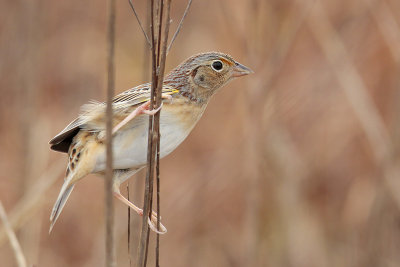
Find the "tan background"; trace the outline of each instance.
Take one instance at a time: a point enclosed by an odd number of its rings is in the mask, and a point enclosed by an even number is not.
[[[202,119],[188,138],[175,152],[161,161],[162,181],[162,219],[169,233],[161,237],[161,266],[372,266],[400,266],[400,180],[399,169],[400,121],[400,2],[396,0],[267,1],[195,0],[167,61],[167,71],[195,53],[216,50],[231,54],[236,59],[254,70],[255,74],[232,82],[215,96]],[[48,232],[50,211],[61,186],[66,162],[66,155],[50,151],[47,142],[78,114],[80,106],[92,99],[104,101],[106,82],[106,1],[5,1],[0,2],[0,197],[13,224],[18,225],[17,234],[28,262],[37,266],[104,266],[104,217],[103,180],[93,175],[79,183],[50,236]],[[144,39],[126,1],[117,1],[116,91],[120,92],[148,80],[145,74]],[[129,266],[127,242],[127,208],[115,202],[118,245],[118,266]],[[0,231],[0,266],[17,266],[1,226]],[[130,195],[136,203],[142,203],[143,177],[142,173],[130,180]],[[186,1],[173,1],[171,32],[175,29],[185,8]],[[145,1],[135,1],[140,17],[145,20]],[[133,235],[130,249],[135,261],[137,241]],[[154,249],[150,248],[150,262],[153,267]],[[131,231],[136,234],[140,228],[136,226]]]

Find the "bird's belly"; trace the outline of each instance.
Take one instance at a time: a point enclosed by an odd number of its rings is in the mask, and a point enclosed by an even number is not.
[[[113,169],[124,169],[141,167],[146,164],[147,160],[148,130],[148,116],[140,116],[135,123],[134,127],[121,131],[113,137]],[[188,127],[177,122],[176,119],[169,116],[161,115],[160,122],[160,135],[161,133],[160,154],[161,158],[169,154],[187,137],[193,127]],[[106,167],[106,160],[105,153],[102,153],[97,159],[94,172],[104,171]]]
[[[119,140],[115,140],[114,147],[114,163],[113,165],[115,169],[122,169],[136,167],[146,164],[147,160],[148,132],[148,127],[144,127],[139,133],[133,133],[136,137],[129,142],[128,142],[122,138]],[[162,158],[170,153],[181,143],[182,143],[189,133],[188,131],[184,131],[181,127],[175,125],[173,126],[166,124],[161,124],[160,127],[161,140],[160,147],[160,157]],[[131,134],[128,130],[124,135],[129,135]],[[128,136],[126,139],[130,139]]]

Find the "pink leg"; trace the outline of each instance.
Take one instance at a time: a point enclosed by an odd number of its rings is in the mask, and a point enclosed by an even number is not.
[[[148,100],[147,102],[143,104],[138,107],[133,111],[122,121],[116,126],[113,129],[112,133],[114,134],[121,128],[130,121],[137,116],[143,114],[153,115],[157,113],[161,108],[163,104],[161,102],[161,106],[159,108],[152,110],[148,110],[150,103]]]
[[[153,210],[152,213],[151,220],[149,217],[148,219],[148,223],[150,228],[155,232],[160,234],[164,234],[168,231],[167,230],[160,222],[160,231],[157,230],[157,215]],[[143,216],[143,210],[139,208],[135,205],[132,203],[122,195],[118,191],[114,190],[114,196],[119,200],[130,207],[131,208],[135,211],[141,216]]]

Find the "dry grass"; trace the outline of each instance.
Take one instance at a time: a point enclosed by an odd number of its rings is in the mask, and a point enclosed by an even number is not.
[[[202,119],[188,138],[175,152],[161,161],[162,221],[168,229],[168,234],[161,237],[161,266],[341,266],[398,266],[400,262],[399,198],[400,106],[400,2],[395,0],[309,1],[281,0],[261,1],[194,1],[181,32],[168,55],[167,71],[191,55],[202,51],[217,50],[228,53],[255,71],[254,75],[234,81],[215,96]],[[87,1],[83,4],[45,0],[34,5],[12,1],[4,2],[0,11],[1,32],[0,53],[1,92],[0,105],[0,199],[7,211],[29,266],[104,266],[103,181],[94,176],[84,180],[77,186],[51,235],[47,233],[50,210],[62,183],[64,155],[49,151],[47,141],[77,115],[80,106],[90,99],[103,100],[106,83],[106,2]],[[118,2],[116,31],[116,91],[120,92],[143,82],[143,37],[128,3]],[[125,206],[115,203],[116,242],[118,266],[129,266],[127,246],[127,214]],[[12,250],[3,235],[0,244],[1,266],[16,266]],[[144,173],[130,180],[132,202],[141,203]],[[174,1],[172,5],[172,33],[177,26],[188,1]],[[145,17],[146,3],[133,1],[140,17]],[[150,243],[149,266],[154,266],[154,243]],[[58,175],[59,179],[54,186],[52,178]],[[48,184],[39,177],[46,174]],[[12,223],[19,215],[23,220]]]

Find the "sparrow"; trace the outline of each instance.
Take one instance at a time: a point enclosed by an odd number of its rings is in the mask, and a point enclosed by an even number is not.
[[[113,152],[113,184],[112,188],[114,196],[142,216],[143,211],[123,196],[120,192],[120,184],[147,165],[148,124],[150,115],[160,112],[160,159],[169,154],[181,144],[192,130],[203,114],[211,97],[222,87],[230,81],[236,78],[253,73],[252,70],[236,61],[229,55],[218,52],[208,52],[195,55],[186,60],[165,76],[162,88],[162,105],[157,109],[149,110],[151,90],[151,83],[143,84],[123,92],[113,98],[113,138],[112,142]],[[50,233],[76,183],[91,173],[104,174],[106,167],[106,111],[106,103],[93,101],[82,106],[80,115],[50,141],[51,149],[68,154],[68,165],[66,169],[65,179],[50,216]],[[153,211],[149,224],[153,231],[165,233],[166,229],[162,224],[160,232],[156,230],[157,215]]]

